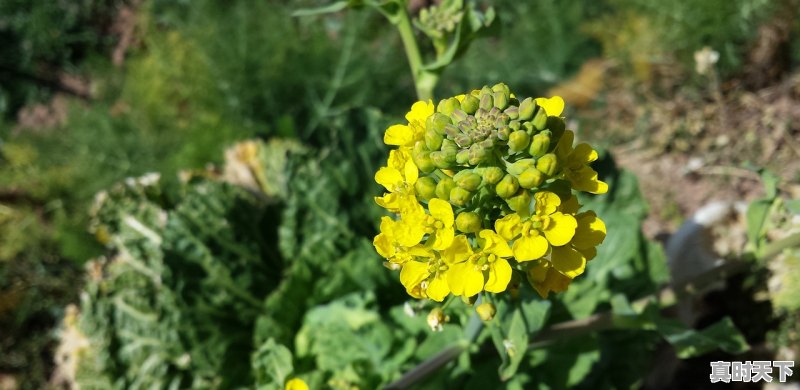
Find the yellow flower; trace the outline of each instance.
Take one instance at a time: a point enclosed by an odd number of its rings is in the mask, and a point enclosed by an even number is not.
[[[309,390],[308,386],[302,379],[298,378],[293,378],[287,382],[285,386],[285,390]]]
[[[405,117],[408,122],[407,125],[398,124],[390,126],[386,131],[384,135],[384,143],[388,145],[394,145],[404,147],[413,147],[416,142],[424,138],[425,128],[425,123],[428,117],[434,113],[435,107],[432,101],[425,102],[419,101],[412,105],[411,111],[408,112]]]
[[[547,298],[550,291],[557,292],[562,292],[566,290],[572,279],[560,273],[546,260],[530,263],[526,272],[529,282],[542,298]]]
[[[569,244],[584,256],[587,261],[593,259],[596,255],[596,246],[600,245],[604,240],[606,235],[606,227],[603,221],[592,211],[587,211],[578,213],[580,206],[575,196],[571,196],[570,199],[563,203],[559,208],[561,212],[575,215],[577,225],[575,235]]]
[[[381,256],[394,263],[403,264],[414,256],[425,256],[427,253],[416,247],[424,237],[425,230],[417,224],[409,223],[401,220],[396,222],[389,217],[384,216],[381,220],[380,231],[382,232],[374,238],[373,243],[377,251]]]
[[[575,190],[588,192],[596,194],[602,194],[607,192],[608,186],[605,182],[599,181],[597,172],[592,169],[588,164],[598,159],[598,153],[589,145],[585,143],[579,144],[573,148],[574,134],[571,130],[566,130],[562,136],[555,151],[556,155],[563,165],[563,173],[565,178],[571,182],[572,186]]]
[[[562,97],[558,96],[554,96],[550,98],[536,98],[535,101],[539,106],[543,107],[548,116],[558,116],[562,113],[565,106],[565,103]]]
[[[462,235],[456,236],[451,247],[444,251],[442,255],[449,268],[447,275],[447,282],[453,294],[461,296],[470,297],[484,290],[489,292],[498,293],[504,291],[510,282],[512,270],[506,258],[511,257],[513,253],[504,239],[492,230],[486,229],[479,232],[479,251],[474,253],[466,237]]]
[[[428,252],[431,257],[427,259],[423,257],[416,257],[415,260],[404,262],[400,275],[400,280],[409,295],[418,299],[427,298],[440,302],[450,293],[450,289],[446,280],[446,273],[449,267],[443,262],[441,257],[435,255],[434,252]]]
[[[390,151],[389,158],[386,166],[379,169],[375,175],[375,181],[390,192],[384,196],[375,198],[377,204],[393,212],[400,212],[418,205],[415,195],[414,185],[419,177],[419,170],[412,160],[408,151],[399,149]]]
[[[521,262],[538,259],[546,255],[551,247],[555,252],[558,247],[566,245],[573,238],[578,223],[573,216],[557,211],[561,202],[558,196],[551,192],[543,191],[534,194],[535,204],[534,215],[524,219],[518,214],[510,214],[494,223],[496,230],[506,240],[514,240],[513,251],[515,259]],[[564,267],[557,267],[564,270],[563,272],[570,272],[565,268],[568,264],[563,264]]]

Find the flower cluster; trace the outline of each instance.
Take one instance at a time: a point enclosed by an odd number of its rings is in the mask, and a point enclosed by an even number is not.
[[[416,102],[406,116],[407,123],[390,126],[385,132],[384,143],[397,147],[390,151],[387,166],[378,169],[374,179],[388,191],[375,201],[398,218],[383,217],[373,245],[391,268],[400,269],[400,280],[411,296],[441,301],[450,294],[469,298],[483,291],[499,293],[508,289],[515,274],[524,275],[541,296],[565,290],[573,278],[583,273],[587,262],[596,255],[595,247],[605,239],[605,224],[591,211],[582,211],[572,190],[599,194],[607,192],[607,186],[589,165],[598,157],[590,145],[583,143],[573,146],[574,133],[566,129],[562,113],[565,102],[559,97],[518,100],[504,83],[440,101],[436,106],[431,102]]]

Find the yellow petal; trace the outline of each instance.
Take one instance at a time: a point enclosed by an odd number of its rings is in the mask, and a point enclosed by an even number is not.
[[[454,239],[451,245],[446,249],[442,251],[442,257],[445,262],[446,263],[451,265],[457,263],[463,262],[474,253],[465,235],[457,235]]]
[[[404,263],[400,275],[400,280],[404,287],[409,291],[419,284],[429,276],[428,267],[428,262],[410,261]]]
[[[431,247],[435,250],[442,250],[446,249],[452,245],[454,238],[454,230],[452,226],[435,230],[433,234],[430,237],[431,242],[430,243]]]
[[[297,378],[293,378],[287,382],[285,386],[285,390],[309,390],[309,388],[307,384],[301,379]]]
[[[581,143],[576,146],[571,154],[570,159],[578,161],[583,164],[587,164],[597,160],[598,156],[597,152],[587,143]]]
[[[549,246],[547,240],[543,237],[539,235],[531,237],[521,237],[516,240],[513,246],[513,253],[516,260],[521,262],[538,259],[546,254]]]
[[[561,203],[558,210],[565,214],[577,214],[581,206],[578,201],[576,196],[572,195],[567,201]]]
[[[588,211],[579,214],[576,216],[577,224],[575,235],[572,241],[572,245],[580,249],[592,248],[598,245],[604,241],[606,234],[606,227],[603,221],[597,217],[593,211]]]
[[[392,241],[390,237],[384,233],[380,233],[373,239],[373,244],[379,254],[383,257],[387,259],[391,258],[395,252],[393,244],[392,246]]]
[[[534,194],[535,204],[535,210],[537,215],[546,216],[554,213],[561,204],[561,200],[555,193],[547,191],[541,191]]]
[[[550,222],[546,229],[542,231],[552,246],[560,246],[568,244],[575,234],[577,223],[573,216],[564,214],[559,212],[557,212],[550,215]]]
[[[554,268],[564,275],[570,278],[574,278],[583,273],[585,269],[586,261],[582,254],[571,247],[566,246],[564,247],[553,247],[551,258],[551,262]]]
[[[561,274],[553,268],[547,268],[544,278],[540,281],[535,281],[530,278],[530,272],[529,275],[529,281],[542,298],[547,298],[550,291],[557,292],[565,291],[571,281],[571,279]]]
[[[397,146],[406,145],[410,143],[414,140],[413,131],[406,125],[401,125],[399,124],[390,126],[386,131],[384,135],[384,143],[388,145],[393,145]]]
[[[587,192],[595,194],[602,194],[607,192],[608,188],[607,184],[598,180],[598,173],[588,166],[584,166],[579,169],[580,170],[569,172],[567,177],[572,184],[573,188],[579,191]]]
[[[414,223],[409,223],[404,221],[394,225],[394,238],[396,242],[405,247],[411,247],[417,245],[423,238],[425,234],[425,230],[421,225]]]
[[[494,254],[499,257],[509,257],[513,255],[512,251],[505,239],[490,229],[485,229],[479,232],[479,237],[483,238],[484,244],[483,250],[490,253]]]
[[[549,262],[545,260],[541,261],[537,261],[529,263],[526,272],[528,278],[531,283],[535,282],[540,283],[544,281],[547,275],[547,271],[551,266]]]
[[[514,213],[515,214],[510,214],[500,219],[495,222],[495,229],[500,236],[509,241],[513,239],[520,234],[521,230],[520,220],[522,220],[518,214]]]
[[[417,181],[419,172],[417,167],[411,159],[406,161],[404,168],[404,178],[406,183],[413,185]]]
[[[410,111],[406,114],[405,118],[409,123],[414,122],[422,122],[426,121],[429,116],[433,114],[435,108],[431,100],[427,101],[418,101],[413,104]]]
[[[460,296],[470,297],[475,295],[483,289],[484,281],[483,273],[470,261],[455,264],[450,267],[447,272],[447,278],[448,284],[453,294]]]
[[[489,275],[484,289],[489,292],[498,293],[505,291],[511,279],[512,271],[511,267],[506,259],[498,259],[491,263],[489,269]]]
[[[454,214],[451,206],[449,202],[436,198],[434,198],[429,201],[428,208],[431,214],[435,219],[440,221],[446,226],[453,226],[454,222]]]
[[[562,135],[554,152],[557,156],[559,160],[563,161],[567,161],[573,149],[572,145],[574,141],[574,133],[570,130],[566,130]]]
[[[375,177],[375,181],[385,187],[389,192],[395,192],[404,182],[402,174],[397,170],[393,168],[387,167],[382,167],[376,172]]]
[[[440,302],[450,293],[450,289],[445,278],[445,274],[441,272],[437,272],[436,276],[431,280],[429,285],[426,291],[427,296],[431,299],[435,301]]]
[[[538,105],[544,108],[548,116],[558,116],[562,113],[565,106],[564,100],[559,96],[554,96],[550,98],[536,98],[535,101]]]
[[[387,162],[388,167],[397,169],[399,171],[403,171],[405,167],[406,162],[410,159],[410,154],[404,150],[406,148],[400,148],[398,149],[394,149],[389,151],[389,156]]]

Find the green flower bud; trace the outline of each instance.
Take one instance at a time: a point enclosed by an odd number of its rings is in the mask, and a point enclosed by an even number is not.
[[[436,187],[435,191],[436,197],[443,200],[448,201],[450,197],[450,193],[453,188],[456,188],[456,185],[452,178],[447,177],[441,180],[440,180]]]
[[[493,167],[488,167],[483,170],[482,175],[484,181],[489,184],[493,185],[499,182],[503,178],[504,174],[503,170],[499,167],[491,166]]]
[[[496,118],[496,119],[494,124],[496,128],[498,128],[509,124],[511,119],[508,115],[504,113],[500,113]]]
[[[436,134],[445,135],[445,128],[447,125],[451,125],[451,120],[448,116],[441,113],[434,113],[433,115],[429,116],[426,122],[426,128],[429,130],[433,130]]]
[[[497,130],[497,135],[498,139],[503,140],[508,140],[509,137],[512,131],[512,129],[511,128],[507,126],[503,126]]]
[[[548,176],[553,176],[557,172],[558,168],[558,162],[555,154],[551,153],[546,154],[537,160],[536,168],[543,173]]]
[[[460,102],[454,98],[442,99],[437,106],[437,111],[443,114],[448,116],[452,114],[454,110],[460,108]]]
[[[466,95],[464,99],[461,103],[461,109],[468,114],[474,114],[479,107],[480,100],[476,97],[472,95]]]
[[[464,149],[459,151],[456,155],[456,163],[459,165],[467,165],[469,161],[469,151],[468,149]]]
[[[509,101],[509,95],[504,93],[505,92],[495,92],[493,95],[493,99],[494,107],[495,107],[501,110],[505,109],[508,105]]]
[[[458,146],[462,148],[467,147],[471,145],[473,141],[471,137],[467,134],[463,133],[459,133],[461,134],[456,135],[453,139],[457,145]]]
[[[505,199],[510,197],[514,195],[517,191],[519,187],[517,179],[513,176],[507,173],[503,178],[495,187],[496,192],[500,197]]]
[[[543,173],[537,169],[533,168],[526,170],[520,174],[518,180],[521,187],[528,189],[540,186],[543,182],[545,178]]]
[[[467,190],[463,188],[459,187],[455,187],[450,191],[450,195],[449,202],[454,205],[461,207],[465,206],[471,199],[473,194]]]
[[[469,148],[469,165],[477,165],[487,160],[489,156],[488,150],[476,144]]]
[[[501,92],[507,95],[510,95],[510,88],[504,83],[497,83],[491,88],[493,92]]]
[[[511,164],[507,167],[509,173],[515,176],[519,176],[521,174],[526,170],[531,168],[535,168],[537,162],[533,159],[523,159],[515,162]]]
[[[464,233],[474,233],[480,231],[482,227],[481,220],[478,214],[473,212],[463,212],[456,215],[455,222],[456,228],[460,231]]]
[[[531,201],[530,191],[524,189],[520,189],[515,195],[505,200],[510,208],[521,215],[526,216],[529,212],[529,208]]]
[[[441,151],[446,152],[451,152],[455,155],[460,149],[453,141],[446,139],[442,141]]]
[[[430,153],[430,157],[436,167],[443,169],[448,169],[452,168],[456,161],[455,157],[456,153],[447,151],[435,151]]]
[[[424,136],[425,143],[429,150],[438,150],[441,148],[442,142],[444,138],[443,135],[438,133],[431,128],[427,129]]]
[[[458,124],[463,121],[467,120],[468,116],[465,112],[461,110],[459,105],[459,108],[455,109],[450,115],[450,116],[455,124]]]
[[[480,186],[482,181],[482,177],[475,173],[470,170],[462,170],[455,175],[453,179],[459,187],[463,188],[469,191],[473,191],[477,190]]]
[[[536,107],[535,101],[529,97],[520,102],[519,109],[519,120],[524,121],[530,120],[532,118],[535,111]]]
[[[508,144],[510,151],[515,153],[526,149],[530,141],[530,136],[526,132],[522,130],[518,130],[510,134]]]
[[[543,108],[539,107],[535,115],[531,121],[533,126],[537,130],[542,130],[546,128],[547,120],[547,114]]]
[[[476,311],[481,319],[481,320],[485,321],[489,321],[493,319],[496,314],[496,307],[491,303],[486,302],[481,304],[476,307]]]
[[[517,106],[511,106],[507,108],[506,108],[504,112],[507,116],[508,115],[511,120],[517,120],[519,117],[519,110]]]
[[[494,106],[493,97],[491,93],[487,94],[482,94],[480,99],[479,108],[483,110],[488,111]]]
[[[508,125],[511,130],[513,131],[520,130],[521,128],[521,123],[517,120],[511,120]]]
[[[534,135],[530,145],[529,151],[530,155],[534,157],[538,157],[542,156],[547,152],[550,147],[551,135],[550,131],[546,130],[538,134]]]
[[[419,170],[425,173],[429,173],[433,171],[436,167],[436,166],[430,156],[431,152],[425,151],[420,152],[412,154],[412,160]]]
[[[435,180],[431,177],[426,176],[418,178],[415,184],[415,191],[422,199],[426,200],[430,200],[436,196],[436,192],[437,184]]]

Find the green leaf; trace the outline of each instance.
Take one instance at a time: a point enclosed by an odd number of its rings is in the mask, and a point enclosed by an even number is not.
[[[734,354],[743,353],[749,349],[747,342],[728,316],[718,322],[700,331],[689,329],[679,321],[675,320],[660,319],[656,321],[657,330],[674,348],[678,357],[682,359],[693,357],[718,349]]]
[[[297,17],[312,16],[332,13],[339,12],[351,6],[350,1],[339,1],[327,5],[313,8],[309,8],[299,9],[292,12],[290,16]]]
[[[279,389],[284,383],[289,375],[293,372],[292,355],[289,349],[282,345],[277,343],[273,339],[269,339],[253,354],[252,363],[256,378],[256,382],[259,387],[267,385],[277,385]]]
[[[527,351],[528,341],[528,331],[521,308],[516,308],[513,312],[506,336],[502,341],[502,348],[499,352],[506,355],[507,359],[500,365],[499,371],[501,380],[505,381],[511,378],[515,374]]]
[[[766,222],[773,200],[762,199],[754,201],[749,205],[746,213],[747,227],[747,234],[749,242],[755,248],[759,248],[764,232],[765,222]]]

